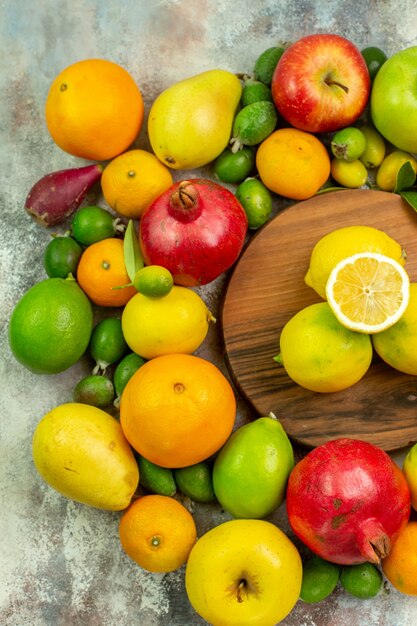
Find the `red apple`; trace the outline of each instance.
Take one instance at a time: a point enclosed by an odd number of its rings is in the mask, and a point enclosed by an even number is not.
[[[366,107],[370,92],[370,77],[366,63],[360,51],[352,42],[341,36],[334,34],[315,34],[302,38],[287,48],[281,57],[274,71],[271,88],[275,105],[285,120],[298,129],[313,133],[333,131],[352,124],[360,117]]]

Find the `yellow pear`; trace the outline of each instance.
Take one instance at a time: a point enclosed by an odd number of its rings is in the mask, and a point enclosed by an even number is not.
[[[33,438],[32,449],[34,464],[41,477],[53,488],[66,497],[91,506],[108,510],[123,510],[129,505],[139,482],[139,472],[137,462],[117,420],[99,408],[81,403],[65,403],[54,408],[43,417],[36,427]]]
[[[217,69],[207,71],[181,81],[169,87],[158,96],[151,107],[148,119],[148,134],[153,151],[162,162],[173,169],[194,169],[210,163],[227,147],[231,134],[234,117],[241,97],[242,85],[237,76],[229,71]]]

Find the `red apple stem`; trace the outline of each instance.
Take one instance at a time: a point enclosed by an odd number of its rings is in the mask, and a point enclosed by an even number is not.
[[[329,80],[325,80],[326,84],[330,86],[334,85],[339,87],[345,91],[345,93],[347,93],[349,92],[349,88],[345,85],[337,81]]]

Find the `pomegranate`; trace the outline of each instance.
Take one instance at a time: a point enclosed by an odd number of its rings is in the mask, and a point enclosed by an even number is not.
[[[385,451],[367,442],[346,438],[340,438],[325,443],[308,453],[294,468],[290,475],[287,489],[286,504],[290,525],[297,537],[315,553],[325,559],[340,564],[347,565],[368,561],[376,564],[389,553],[392,544],[409,519],[410,511],[410,491],[403,473]]]
[[[140,220],[139,238],[145,263],[161,265],[168,269],[172,274],[176,284],[189,287],[207,284],[231,267],[238,257],[244,244],[248,224],[245,211],[233,193],[215,182],[199,178],[176,182],[147,207]]]

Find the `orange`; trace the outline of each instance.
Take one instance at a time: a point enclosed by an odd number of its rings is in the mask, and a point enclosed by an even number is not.
[[[94,304],[101,306],[117,307],[125,305],[137,292],[133,286],[121,287],[130,283],[125,266],[123,240],[116,238],[108,238],[93,244],[86,248],[81,256],[77,270],[77,280],[79,285]]]
[[[330,159],[325,147],[315,135],[293,128],[284,128],[275,131],[264,140],[259,146],[256,157],[256,164],[261,180],[270,191],[291,199],[302,200],[312,197],[328,179],[330,174]]]
[[[392,585],[399,591],[405,594],[412,595],[417,595],[417,521],[409,521],[401,531],[391,549],[388,555],[382,562],[382,568],[385,575]]]
[[[167,573],[179,568],[187,562],[189,554],[196,541],[197,535],[195,522],[190,512],[179,502],[172,497],[161,495],[146,495],[132,502],[122,515],[119,526],[119,534],[122,547],[128,556],[145,569],[151,572]]]
[[[101,179],[101,185],[104,197],[109,206],[120,214],[133,219],[138,218],[149,204],[173,184],[173,178],[170,171],[153,153],[139,149],[128,151],[118,156],[110,162],[104,170]]]
[[[132,76],[120,65],[104,59],[87,59],[68,66],[53,80],[47,96],[45,112],[47,126],[52,138],[61,149],[75,156],[92,160],[105,160],[110,159],[123,152],[133,143],[140,131],[144,116],[144,106],[141,93]]]
[[[198,463],[215,453],[226,441],[233,429],[236,413],[236,403],[234,393],[228,380],[214,364],[195,355],[181,354],[168,354],[148,360],[131,378],[123,391],[120,407],[120,420],[125,436],[136,451],[150,461],[161,466],[171,468],[184,467]]]

